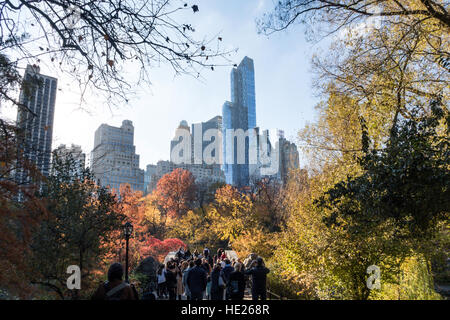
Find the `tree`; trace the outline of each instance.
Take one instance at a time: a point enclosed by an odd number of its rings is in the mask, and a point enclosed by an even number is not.
[[[186,249],[187,247],[185,243],[181,240],[172,238],[166,239],[162,241],[158,239],[153,237],[149,237],[145,242],[144,246],[143,246],[142,250],[144,257],[149,256],[155,257],[158,261],[163,262],[167,254],[172,251],[176,251],[180,248]]]
[[[156,190],[155,191],[156,201],[161,213],[170,217],[171,218],[178,218],[186,214],[191,208],[192,210],[195,200],[195,190],[196,190],[194,177],[190,171],[179,168],[165,175],[158,181]]]
[[[447,221],[450,207],[449,162],[448,152],[450,143],[449,134],[449,123],[450,117],[448,111],[442,107],[439,101],[434,101],[431,107],[432,114],[428,115],[416,109],[414,114],[416,118],[402,120],[395,124],[391,136],[384,149],[378,150],[369,150],[367,145],[364,157],[359,160],[364,171],[362,175],[338,183],[325,194],[319,201],[320,206],[332,210],[329,222],[334,224],[338,215],[351,216],[357,225],[376,225],[392,219],[403,236],[422,241],[432,238],[440,221]]]
[[[419,108],[415,110],[414,119],[405,119],[396,124],[386,147],[380,150],[369,150],[368,145],[363,142],[365,154],[360,160],[364,173],[355,177],[350,177],[336,184],[315,202],[324,213],[323,220],[329,228],[343,233],[346,237],[338,241],[343,248],[354,247],[346,253],[346,257],[337,267],[341,275],[346,270],[350,270],[353,277],[360,278],[355,282],[350,278],[344,283],[354,283],[356,297],[368,298],[370,294],[364,283],[365,269],[370,264],[382,265],[385,283],[395,282],[395,278],[407,264],[408,259],[425,258],[425,265],[429,265],[433,252],[428,245],[440,229],[443,223],[448,225],[450,204],[449,200],[449,166],[448,111],[444,110],[437,100],[431,105],[432,115],[426,115]],[[368,133],[363,128],[363,139]]]
[[[168,236],[181,239],[191,248],[203,248],[207,247],[211,250],[222,248],[227,245],[227,241],[221,239],[221,232],[213,226],[215,221],[210,214],[213,207],[211,203],[210,205],[192,210],[182,217],[173,221],[168,230]]]
[[[449,78],[448,62],[450,55],[446,39],[448,32],[448,13],[442,1],[320,1],[279,1],[274,12],[267,15],[259,21],[260,32],[281,31],[297,21],[304,22],[309,31],[325,35],[335,34],[331,41],[330,49],[326,55],[314,55],[313,60],[313,67],[315,74],[314,88],[328,100],[345,99],[349,113],[353,111],[356,118],[364,116],[372,140],[376,143],[388,137],[391,129],[399,116],[407,118],[415,107],[420,107],[429,112],[430,102],[446,94]],[[353,150],[336,148],[336,152]],[[311,145],[315,149],[324,147]],[[359,149],[351,153],[358,153]]]
[[[285,199],[285,191],[281,183],[275,179],[271,178],[263,178],[256,182],[253,202],[254,202],[255,211],[258,221],[262,228],[268,232],[275,232],[280,231],[285,225],[286,220]]]
[[[76,164],[70,156],[66,159],[60,159],[55,152],[53,156],[52,172],[42,189],[40,196],[46,201],[49,214],[41,223],[39,229],[34,233],[31,247],[32,253],[29,259],[33,267],[32,278],[32,283],[42,286],[58,294],[61,299],[65,299],[69,294],[66,284],[67,275],[66,271],[68,266],[75,265],[80,266],[83,288],[89,288],[93,274],[101,267],[100,263],[107,253],[102,244],[111,240],[114,235],[114,231],[120,230],[124,217],[115,210],[117,199],[108,189],[96,185],[89,170],[76,171],[72,170]]]
[[[326,23],[333,23],[341,27],[351,24],[353,21],[365,19],[371,17],[386,17],[399,20],[404,17],[411,17],[423,23],[428,19],[432,19],[446,27],[450,27],[450,15],[443,1],[435,0],[424,0],[406,1],[402,0],[390,1],[382,0],[370,1],[362,0],[354,1],[336,0],[332,1],[324,0],[315,0],[311,1],[301,0],[283,0],[278,2],[273,12],[266,14],[259,21],[260,32],[277,32],[285,29],[297,22],[311,21],[315,23],[325,22]]]
[[[15,296],[23,298],[29,297],[33,290],[29,283],[31,271],[28,259],[30,252],[29,247],[32,240],[32,234],[39,226],[41,219],[48,214],[43,201],[36,196],[37,187],[43,180],[43,175],[21,154],[18,142],[21,133],[15,125],[0,118],[0,258],[2,262],[0,269],[0,287]],[[5,57],[0,54],[0,103],[9,96],[10,84],[18,85],[18,76],[14,69],[5,61]],[[14,176],[19,169],[30,178],[29,183],[18,183]]]
[[[226,240],[231,243],[246,231],[250,230],[255,226],[256,222],[252,213],[253,205],[249,195],[244,194],[240,192],[235,188],[229,185],[224,186],[224,187],[217,189],[214,204],[209,214],[213,222],[212,223],[213,229],[220,235],[222,240]]]
[[[60,69],[79,83],[82,93],[91,88],[104,93],[109,98],[117,97],[127,102],[129,92],[133,87],[129,77],[125,77],[124,73],[131,64],[137,65],[139,69],[137,82],[149,80],[149,70],[162,63],[170,65],[176,74],[189,74],[197,76],[203,68],[214,69],[219,63],[214,63],[215,58],[223,58],[224,64],[230,64],[225,57],[227,53],[220,49],[221,37],[199,40],[194,38],[195,27],[190,23],[184,22],[187,18],[181,14],[190,11],[192,15],[198,15],[199,9],[197,5],[190,7],[182,1],[138,0],[81,1],[75,0],[44,0],[18,1],[2,1],[0,16],[1,38],[0,49],[15,59],[15,62],[25,62],[38,65],[43,60]]]

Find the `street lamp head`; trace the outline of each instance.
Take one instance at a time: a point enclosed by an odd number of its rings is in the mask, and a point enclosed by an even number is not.
[[[129,238],[131,235],[133,231],[133,227],[131,223],[129,222],[125,223],[125,224],[123,228],[124,228],[124,234],[126,238]]]

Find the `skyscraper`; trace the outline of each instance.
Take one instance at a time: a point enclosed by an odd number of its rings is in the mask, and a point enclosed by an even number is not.
[[[86,156],[82,151],[81,146],[72,144],[70,148],[63,144],[62,143],[59,147],[54,150],[54,152],[58,158],[62,160],[62,161],[66,161],[70,159],[73,161],[73,173],[79,175],[82,173],[85,168],[85,164]]]
[[[222,141],[220,136],[222,128],[222,116],[216,116],[205,122],[196,123],[192,124],[192,131],[186,120],[182,120],[176,130],[174,139],[171,140],[170,149],[170,161],[177,163],[181,162],[185,164],[213,164],[211,160],[217,160],[213,165],[220,165],[220,160],[222,144]],[[188,146],[184,140],[185,139],[191,140]],[[189,156],[182,153],[186,151],[191,154]],[[205,151],[209,159],[204,158]],[[186,148],[180,148],[180,146],[188,147]],[[216,150],[218,154],[216,156]]]
[[[144,191],[144,170],[139,169],[139,156],[135,152],[135,147],[133,143],[134,139],[134,128],[131,120],[124,120],[121,127],[115,127],[105,124],[100,125],[95,134],[94,148],[91,155],[91,167],[95,178],[99,180],[102,186],[108,186],[112,189],[119,190],[121,184],[129,184],[134,191]]]
[[[264,130],[262,136],[258,137],[263,141],[267,141],[267,144],[265,148],[260,150],[262,152],[259,159],[261,177],[271,177],[275,178],[284,184],[286,184],[288,180],[290,171],[294,169],[299,169],[299,153],[295,144],[286,139],[282,130],[277,131],[273,138],[269,135],[269,130]]]
[[[24,157],[34,163],[39,171],[45,176],[49,176],[51,158],[53,126],[55,105],[57,86],[57,79],[52,77],[40,74],[40,68],[36,66],[27,65],[24,76],[24,85],[20,92],[19,101],[22,106],[18,107],[17,121],[17,125],[20,130],[19,146],[23,151]],[[21,183],[29,182],[29,179],[21,169],[16,172],[16,179]]]
[[[255,78],[254,73],[254,64],[252,59],[245,57],[241,62],[238,67],[232,69],[231,74],[231,102],[225,102],[222,109],[223,117],[223,168],[227,183],[239,187],[243,187],[249,185],[250,172],[256,171],[251,166],[250,161],[249,146],[253,145],[256,141],[256,135],[251,135],[256,126]]]
[[[241,62],[237,68],[233,68],[231,74],[231,102],[236,105],[240,105],[247,110],[247,114],[248,128],[251,129],[256,127],[256,112],[255,89],[255,76],[254,63],[252,59],[248,57],[244,57],[244,58]]]

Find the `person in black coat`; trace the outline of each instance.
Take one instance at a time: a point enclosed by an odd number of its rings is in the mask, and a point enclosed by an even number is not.
[[[228,279],[227,287],[228,295],[231,300],[243,300],[245,291],[246,281],[244,273],[242,272],[243,266],[242,264],[238,263],[236,263],[234,267],[236,269],[229,276],[229,281]]]
[[[224,277],[224,281],[227,282],[228,282],[229,276],[234,270],[234,269],[231,264],[231,261],[228,259],[226,259],[224,260],[225,264],[224,268],[222,270],[222,276]]]
[[[225,283],[228,283],[230,274],[234,271],[234,269],[231,264],[231,262],[229,259],[225,259],[224,262],[225,262],[225,266],[222,270],[221,274]],[[227,289],[226,295],[226,299],[229,300],[230,298],[228,294],[228,290]]]
[[[176,300],[176,292],[177,286],[176,271],[175,264],[172,262],[168,262],[167,265],[167,269],[165,274],[166,280],[166,284],[169,295],[169,300]]]
[[[188,285],[191,295],[191,300],[202,300],[207,283],[207,274],[202,266],[202,262],[200,258],[195,261],[195,267],[188,272],[186,281]]]
[[[252,299],[257,301],[260,297],[262,300],[266,300],[266,296],[267,292],[266,286],[267,274],[271,271],[264,266],[263,258],[259,258],[251,264],[250,269],[245,272],[246,275],[252,275]]]
[[[209,249],[207,248],[205,248],[203,254],[203,258],[206,259],[211,268],[213,268],[214,264],[214,260],[210,253]]]
[[[189,249],[188,247],[184,255],[184,260],[188,260],[192,258],[192,255]]]
[[[210,277],[211,281],[211,300],[223,300],[223,293],[224,287],[219,285],[221,284],[219,280],[221,276],[221,268],[220,264],[216,264],[214,267]]]

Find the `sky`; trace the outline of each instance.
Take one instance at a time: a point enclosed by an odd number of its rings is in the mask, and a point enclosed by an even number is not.
[[[71,91],[72,84],[63,77],[58,79],[58,90],[56,102],[53,137],[53,149],[62,144],[79,144],[88,156],[93,148],[95,130],[103,123],[119,127],[124,119],[132,120],[135,129],[134,143],[136,147],[136,153],[140,155],[140,168],[145,169],[146,165],[170,159],[170,143],[181,120],[185,120],[190,124],[206,121],[221,113],[223,103],[230,99],[230,74],[232,67],[219,67],[212,71],[208,69],[202,73],[203,81],[189,76],[175,76],[173,71],[166,65],[151,70],[151,85],[137,88],[138,94],[127,104],[107,107],[95,97],[87,98],[87,104],[80,110],[79,105],[79,97]],[[255,68],[256,109],[257,126],[263,129],[280,129],[285,131],[285,137],[296,143],[297,132],[308,122],[314,121],[315,117],[314,107],[318,101],[313,95],[310,61],[312,55],[317,49],[312,43],[306,42],[302,25],[298,25],[286,31],[274,34],[269,37],[258,34],[255,19],[274,7],[272,0],[196,0],[200,12],[190,14],[191,24],[195,27],[197,36],[213,37],[219,32],[227,48],[239,49],[231,58],[237,65],[246,55],[254,60]],[[54,76],[45,66],[41,66],[41,73]],[[11,110],[10,117],[15,118]]]

